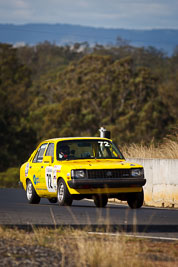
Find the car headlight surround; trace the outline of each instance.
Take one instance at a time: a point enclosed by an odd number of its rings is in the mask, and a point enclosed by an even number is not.
[[[144,177],[144,169],[143,168],[139,168],[137,169],[131,169],[131,176],[134,177]]]
[[[86,178],[86,171],[81,169],[79,170],[72,170],[71,173],[71,177],[74,178],[81,179]]]

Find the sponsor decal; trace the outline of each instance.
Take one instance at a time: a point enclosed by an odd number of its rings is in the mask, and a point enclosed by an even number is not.
[[[28,175],[29,167],[29,162],[28,162],[25,168],[25,177],[29,176]]]
[[[134,164],[130,164],[130,166],[137,166]]]
[[[40,179],[34,175],[33,176],[33,180],[35,185],[39,184],[40,183]]]
[[[56,179],[57,177],[57,173],[58,175],[61,171],[61,167],[63,166],[59,165],[54,165],[53,172],[53,179]]]
[[[60,171],[62,166],[63,165],[54,165],[54,169],[56,169]]]
[[[47,191],[47,189],[41,188],[36,188],[36,190],[41,191],[39,190]]]

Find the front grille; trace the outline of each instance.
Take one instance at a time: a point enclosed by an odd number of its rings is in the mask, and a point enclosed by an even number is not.
[[[131,177],[130,170],[131,169],[104,169],[100,170],[102,169],[98,169],[96,170],[89,170],[87,171],[88,175],[89,180],[90,179],[105,178],[120,178]]]

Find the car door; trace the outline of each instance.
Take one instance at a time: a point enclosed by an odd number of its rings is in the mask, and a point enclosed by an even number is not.
[[[56,176],[54,174],[54,169],[53,165],[54,159],[54,143],[49,143],[45,153],[45,156],[50,156],[52,157],[52,161],[51,163],[47,162],[47,164],[43,159],[43,165],[41,173],[41,180],[44,181],[44,185],[43,185],[46,190],[50,193],[55,193],[57,189],[56,182]]]

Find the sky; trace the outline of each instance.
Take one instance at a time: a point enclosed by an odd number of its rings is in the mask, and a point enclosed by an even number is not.
[[[136,29],[178,29],[178,0],[0,0],[0,23],[26,24],[29,23],[51,23],[49,24],[61,23],[96,27],[113,28]]]

